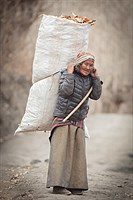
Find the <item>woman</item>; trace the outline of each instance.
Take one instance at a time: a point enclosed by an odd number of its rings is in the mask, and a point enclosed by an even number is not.
[[[49,166],[48,173],[47,183],[47,187],[53,187],[53,193],[58,194],[69,194],[82,195],[84,190],[88,190],[87,173],[86,159],[85,152],[85,138],[83,121],[86,117],[89,109],[88,102],[89,98],[96,100],[100,98],[102,89],[101,82],[96,69],[94,67],[94,63],[95,59],[93,55],[88,52],[80,52],[77,57],[75,65],[72,63],[68,65],[67,69],[62,73],[59,84],[59,94],[56,107],[54,113],[54,118],[53,125],[50,137],[51,145]],[[87,99],[73,115],[65,122],[62,121],[80,102],[84,97],[90,89],[92,86],[92,91]]]

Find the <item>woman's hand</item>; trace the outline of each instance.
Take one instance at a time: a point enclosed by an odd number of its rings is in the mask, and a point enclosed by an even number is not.
[[[97,77],[98,75],[97,69],[95,68],[94,67],[91,73],[92,78],[93,77]]]
[[[67,72],[68,74],[72,74],[73,73],[75,64],[73,63],[69,63],[67,67]]]

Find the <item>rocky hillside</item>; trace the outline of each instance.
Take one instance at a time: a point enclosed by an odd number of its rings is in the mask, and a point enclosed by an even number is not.
[[[131,54],[132,56],[132,14],[133,7],[132,0],[84,0],[80,1],[74,0],[69,1],[63,0],[37,0],[1,0],[1,25],[2,29],[1,34],[1,42],[2,46],[1,51],[1,118],[0,122],[1,124],[1,132],[2,136],[14,132],[23,115],[27,100],[31,84],[32,64],[34,56],[35,46],[39,24],[41,19],[41,14],[55,15],[59,16],[63,14],[69,15],[73,12],[79,15],[83,15],[96,20],[96,24],[91,28],[89,38],[89,49],[96,57],[96,66],[104,83],[103,88],[103,94],[101,98],[98,102],[91,101],[91,113],[100,112],[132,113],[132,66],[133,64]]]

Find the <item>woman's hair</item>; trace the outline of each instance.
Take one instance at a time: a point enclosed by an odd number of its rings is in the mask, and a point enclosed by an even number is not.
[[[74,69],[75,69],[76,72],[79,72],[79,69],[83,62],[82,63],[75,65]]]

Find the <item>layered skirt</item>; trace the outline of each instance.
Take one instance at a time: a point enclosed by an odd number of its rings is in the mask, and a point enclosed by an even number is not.
[[[77,127],[73,125],[67,125],[65,126],[60,126],[55,128],[52,134],[51,140],[51,144],[50,155],[48,172],[47,183],[46,187],[52,187],[57,186],[74,189],[79,189],[86,190],[88,189],[87,174],[86,156],[85,153],[85,137],[83,129]]]

